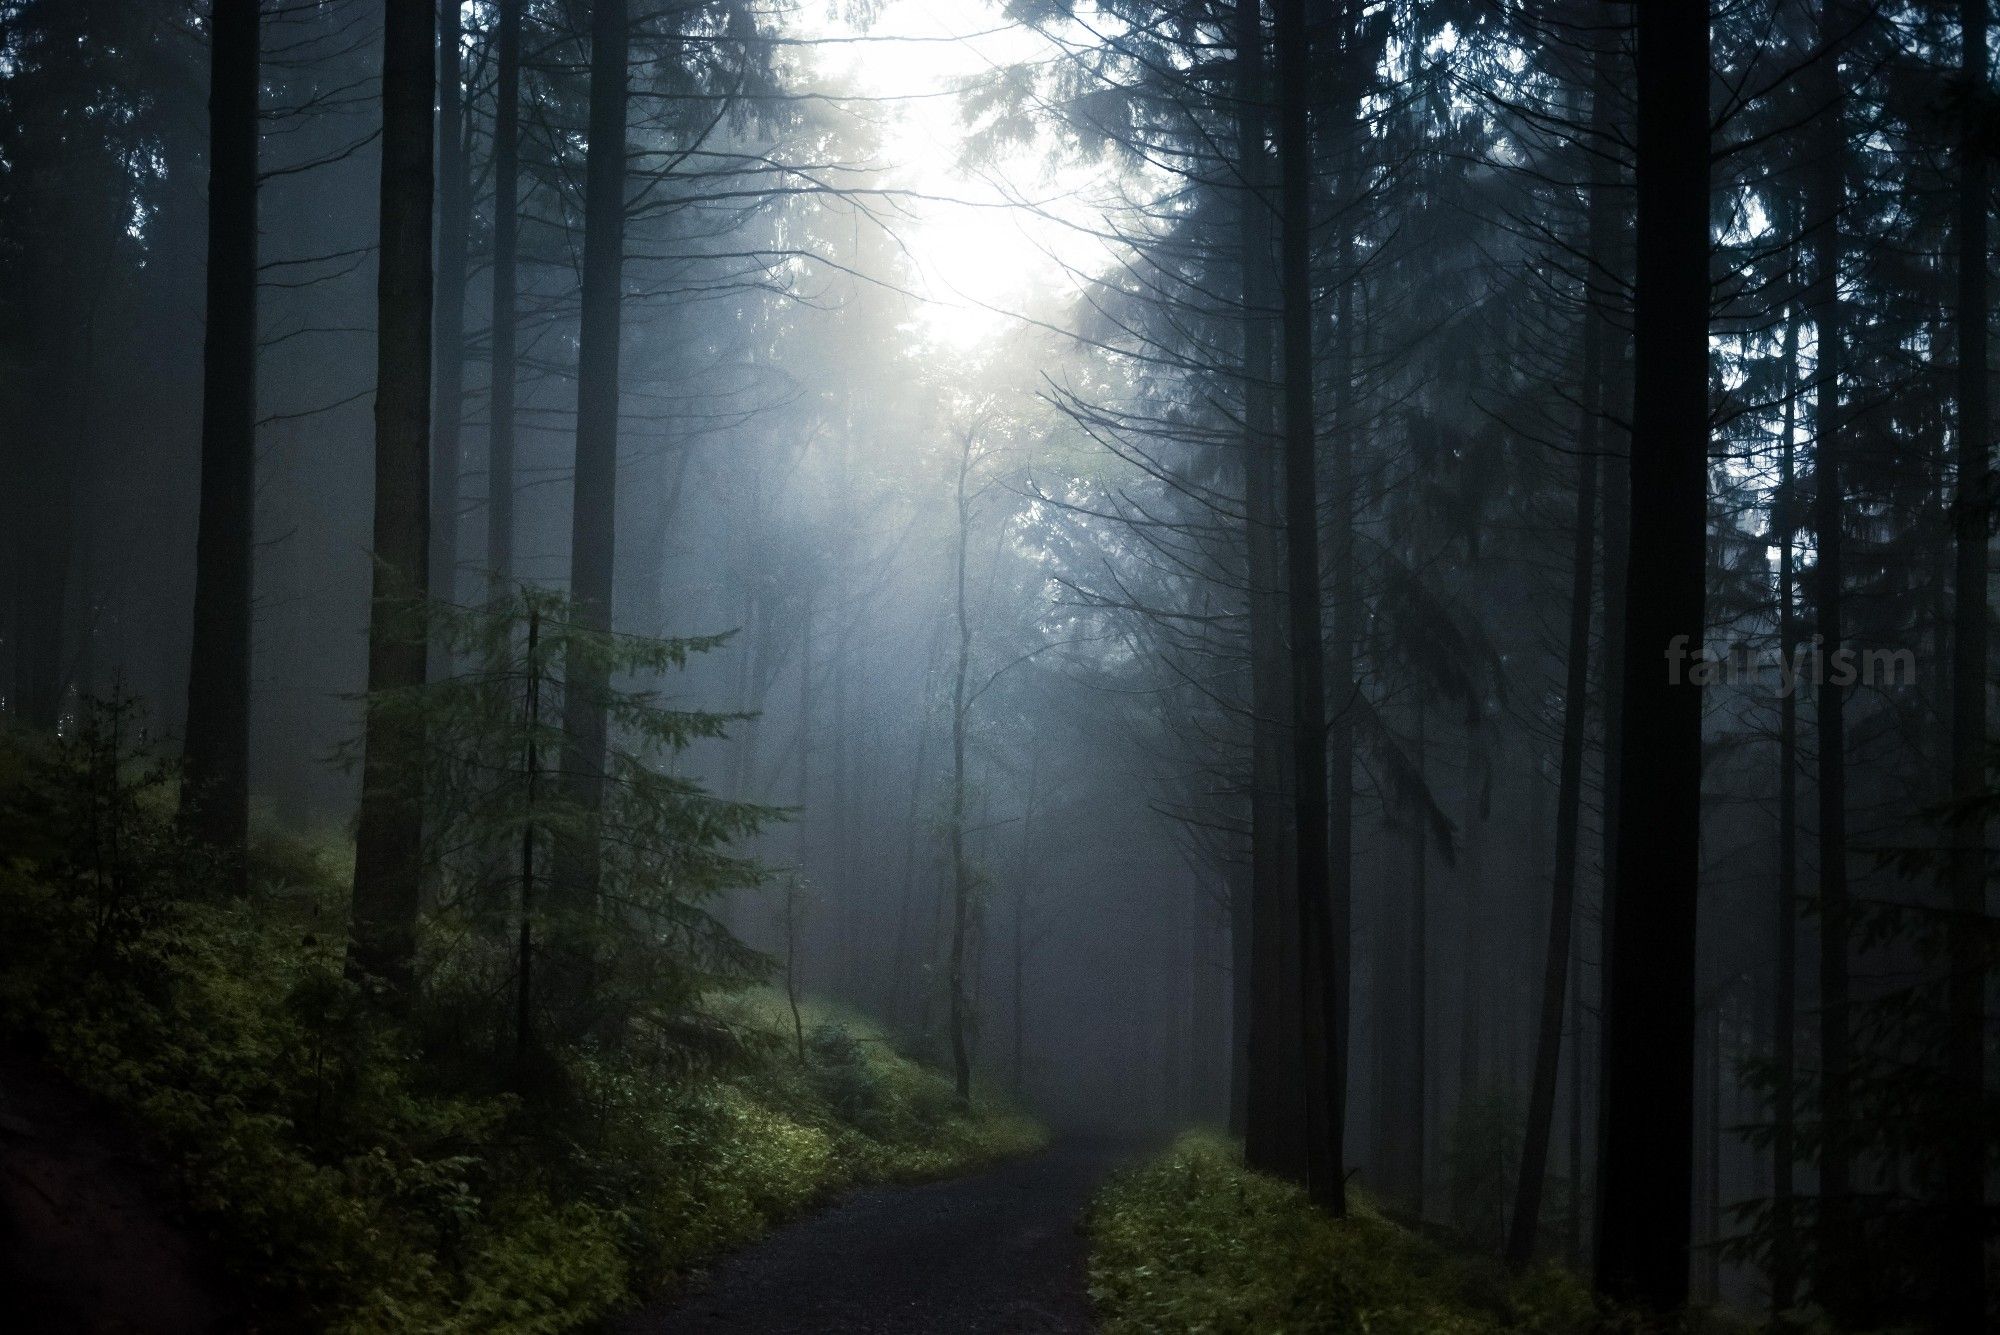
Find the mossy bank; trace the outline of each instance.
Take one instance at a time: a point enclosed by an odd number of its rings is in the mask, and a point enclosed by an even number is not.
[[[1360,1193],[1351,1191],[1348,1218],[1336,1220],[1314,1207],[1300,1189],[1244,1168],[1238,1146],[1216,1135],[1192,1133],[1156,1159],[1111,1180],[1094,1203],[1089,1222],[1091,1295],[1105,1335],[1465,1335],[1571,1335],[1647,1328],[1601,1311],[1578,1278],[1551,1266],[1512,1278],[1493,1260],[1447,1248],[1382,1216]],[[1692,1315],[1680,1331],[1748,1331],[1715,1314]]]
[[[692,1268],[850,1183],[939,1175],[1036,1146],[1041,1133],[1023,1117],[955,1098],[948,1079],[898,1053],[887,1037],[856,1016],[808,1005],[800,1039],[785,1003],[762,988],[713,995],[678,1017],[678,1032],[545,1054],[532,1082],[472,1052],[443,1003],[387,1024],[344,971],[345,847],[268,835],[256,848],[248,898],[210,894],[202,856],[183,843],[143,775],[112,780],[18,742],[0,751],[0,1015],[9,1050],[54,1071],[108,1109],[161,1171],[179,1222],[215,1262],[237,1315],[252,1328],[331,1331],[555,1332],[573,1329],[671,1285]]]

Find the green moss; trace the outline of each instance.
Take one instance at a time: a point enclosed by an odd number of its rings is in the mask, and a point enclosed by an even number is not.
[[[618,1202],[642,1287],[656,1287],[721,1251],[739,1245],[831,1193],[862,1182],[909,1180],[944,1174],[1040,1146],[1044,1132],[1027,1118],[995,1108],[960,1106],[945,1076],[904,1058],[873,1025],[829,1007],[809,1003],[805,1013],[812,1038],[802,1063],[791,1040],[790,1016],[782,997],[762,989],[711,1001],[712,1018],[735,1029],[759,1057],[718,1078],[678,1082],[623,1069],[594,1068],[584,1082],[596,1128],[591,1144],[573,1146],[600,1195]],[[872,1092],[857,1099],[857,1085]]]
[[[631,1051],[569,1050],[554,1059],[561,1104],[535,1107],[468,1073],[492,1062],[441,1061],[408,1033],[385,1028],[343,975],[347,851],[336,843],[271,836],[259,842],[250,899],[215,897],[200,854],[180,843],[154,779],[94,783],[94,816],[120,829],[116,846],[81,849],[66,806],[77,794],[9,745],[0,751],[0,931],[0,1030],[122,1113],[168,1163],[186,1213],[236,1280],[261,1328],[338,1331],[558,1332],[629,1304],[826,1195],[852,1183],[948,1172],[1037,1144],[1039,1132],[1020,1117],[956,1102],[945,1078],[898,1055],[878,1031],[852,1017],[813,1007],[804,1062],[790,1043],[790,1010],[764,992],[709,999],[689,1022],[735,1032],[728,1060],[680,1065]]]
[[[1372,1335],[1483,1335],[1487,1332],[1578,1333],[1600,1329],[1588,1294],[1574,1279],[1550,1269],[1510,1284],[1488,1266],[1456,1257],[1384,1218],[1362,1199],[1345,1220],[1334,1220],[1312,1206],[1299,1189],[1243,1168],[1236,1146],[1212,1135],[1190,1135],[1165,1155],[1112,1181],[1096,1202],[1091,1217],[1091,1293],[1107,1335],[1168,1331],[1209,1334],[1368,1332]]]

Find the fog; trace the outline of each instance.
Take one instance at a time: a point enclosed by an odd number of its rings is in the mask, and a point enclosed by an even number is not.
[[[1919,929],[1868,921],[1869,905],[1936,905],[1942,805],[1971,795],[1946,761],[1965,706],[1948,663],[1967,569],[1954,564],[1957,418],[1953,122],[1930,109],[1958,59],[1957,28],[1916,5],[1862,26],[1846,79],[1845,297],[1819,289],[1813,135],[1833,96],[1810,70],[1812,5],[1750,4],[1717,19],[1708,414],[1693,623],[1715,652],[1786,653],[1815,635],[1906,659],[1836,690],[1765,668],[1704,682],[1684,769],[1618,756],[1626,654],[1656,628],[1650,519],[1671,503],[1640,477],[1651,429],[1633,290],[1656,259],[1634,222],[1631,38],[1563,5],[1311,5],[1310,131],[1287,141],[1283,95],[1248,84],[1235,6],[968,0],[631,0],[612,328],[615,500],[580,501],[594,104],[589,5],[522,3],[511,411],[495,425],[499,3],[466,0],[436,111],[427,329],[429,598],[470,611],[525,587],[587,598],[572,561],[608,542],[610,631],[700,644],[680,671],[615,684],[730,721],[662,762],[714,795],[776,811],[739,849],[765,869],[712,911],[801,990],[877,1018],[906,1050],[949,1068],[957,1010],[973,1078],[1062,1128],[1150,1138],[1199,1122],[1258,1137],[1251,1007],[1268,1003],[1266,1053],[1298,1041],[1322,968],[1340,990],[1336,1160],[1385,1198],[1493,1251],[1505,1245],[1526,1142],[1547,1147],[1543,1249],[1579,1261],[1589,1244],[1605,1090],[1606,889],[1620,860],[1618,765],[1701,822],[1684,988],[1660,1004],[1688,1019],[1696,1288],[1751,1305],[1769,1301],[1763,1253],[1714,1251],[1774,1195],[1772,1063],[1797,1034],[1799,1091],[1818,1078],[1824,1006],[1863,1011],[1942,958]],[[8,596],[0,693],[17,723],[72,731],[91,698],[134,696],[164,752],[185,737],[203,474],[209,127],[207,5],[3,3]],[[371,618],[385,555],[376,392],[384,369],[382,7],[358,0],[263,5],[257,135],[248,793],[252,824],[348,840],[362,808]],[[1298,794],[1294,672],[1325,672],[1319,809]],[[1300,813],[1332,830],[1325,962],[1299,903]],[[1922,1201],[1940,1179],[1922,1153],[1857,1131],[1863,1178]],[[1864,1050],[1923,1065],[1928,1039],[1857,1018]],[[1288,490],[1305,479],[1315,588],[1302,593]],[[510,432],[512,527],[496,529],[494,469]],[[1894,1100],[1859,1075],[1855,1121],[1880,1129]],[[1255,1000],[1252,929],[1271,958],[1280,1004]],[[1842,474],[1820,469],[1823,412],[1847,433]],[[1302,386],[1305,472],[1282,471]],[[466,669],[433,645],[432,679]]]

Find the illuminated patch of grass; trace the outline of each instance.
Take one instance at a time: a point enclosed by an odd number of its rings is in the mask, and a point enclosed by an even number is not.
[[[1113,1180],[1096,1201],[1091,1218],[1091,1293],[1107,1335],[1170,1331],[1198,1335],[1320,1335],[1486,1335],[1489,1331],[1565,1335],[1601,1329],[1586,1291],[1574,1279],[1550,1269],[1510,1283],[1491,1265],[1455,1256],[1383,1217],[1367,1201],[1357,1198],[1346,1220],[1332,1220],[1290,1184],[1245,1169],[1236,1146],[1214,1135],[1186,1136],[1162,1157]]]

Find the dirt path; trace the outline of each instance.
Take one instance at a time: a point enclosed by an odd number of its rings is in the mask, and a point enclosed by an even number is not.
[[[182,1335],[227,1328],[220,1287],[206,1270],[197,1244],[175,1218],[157,1166],[113,1116],[34,1060],[8,1046],[0,1046],[0,1310],[11,1329],[41,1332],[146,1332],[150,1335]]]
[[[617,1327],[627,1335],[708,1332],[753,1335],[1060,1335],[1091,1330],[1084,1275],[1085,1242],[1078,1224],[1100,1176],[1120,1155],[1105,1142],[1067,1141],[1041,1154],[965,1178],[912,1187],[864,1189],[717,1265],[705,1282],[673,1303],[640,1312]]]

